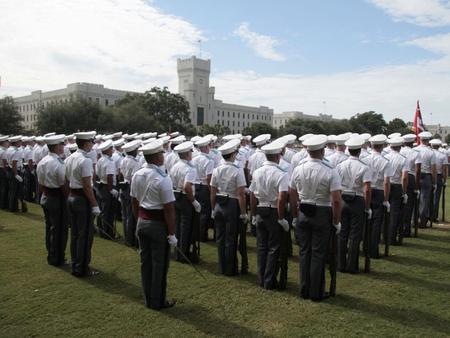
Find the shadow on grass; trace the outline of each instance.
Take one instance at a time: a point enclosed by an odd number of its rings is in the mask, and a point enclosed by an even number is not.
[[[364,299],[344,294],[339,294],[332,301],[326,302],[329,304],[335,306],[366,313],[373,317],[378,317],[389,322],[395,322],[401,325],[405,325],[417,328],[430,330],[430,334],[432,337],[432,333],[437,331],[447,336],[450,331],[450,321],[445,318],[437,316],[433,314],[422,311],[416,308],[401,308],[391,305],[377,304]]]
[[[436,247],[436,246],[419,243],[418,243],[409,242],[404,244],[404,247],[409,248],[415,248],[420,250],[424,250],[434,252],[446,254],[450,254],[450,249],[448,248],[440,247]]]
[[[419,230],[419,236],[420,238],[421,234],[425,232],[425,234],[427,230],[439,231],[444,232],[450,232],[450,226],[449,228],[448,223],[445,224],[447,224],[446,226],[442,225],[434,226],[432,228],[420,229]]]
[[[444,261],[439,262],[433,261],[428,260],[417,257],[413,257],[409,256],[408,257],[402,256],[389,256],[388,261],[407,266],[416,267],[426,268],[430,268],[438,270],[447,269],[445,270],[450,270],[450,264],[449,264]]]
[[[424,241],[438,242],[445,243],[450,243],[450,237],[444,237],[427,233],[422,233],[418,238],[419,241],[423,240]]]
[[[45,220],[43,215],[34,214],[34,213],[27,212],[25,213],[15,213],[16,216],[23,217],[33,221],[42,222],[46,221]]]

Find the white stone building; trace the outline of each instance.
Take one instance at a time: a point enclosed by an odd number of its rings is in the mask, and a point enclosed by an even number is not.
[[[425,125],[425,126],[429,132],[433,135],[438,134],[441,136],[441,139],[444,143],[446,138],[450,133],[450,126],[443,126],[439,124],[435,125]]]
[[[285,112],[273,115],[273,127],[278,129],[279,128],[285,126],[288,122],[290,120],[294,119],[313,120],[330,121],[335,120],[332,116],[327,114],[311,115],[298,111],[287,111]]]
[[[179,93],[184,96],[189,103],[191,121],[194,126],[209,125],[213,126],[217,124],[229,127],[231,133],[241,133],[245,127],[249,127],[256,122],[263,122],[272,125],[273,109],[264,106],[256,107],[225,103],[220,100],[214,98],[215,88],[209,86],[210,68],[210,60],[204,60],[193,56],[188,59],[178,59],[177,64],[179,87]]]
[[[114,105],[116,101],[124,97],[126,94],[131,92],[106,88],[102,84],[80,83],[71,83],[73,84],[68,84],[66,88],[51,91],[43,92],[41,90],[33,91],[30,95],[14,98],[15,104],[17,105],[19,112],[23,118],[22,124],[26,130],[35,130],[38,117],[37,111],[40,106],[45,107],[53,103],[66,102],[72,98],[84,98],[89,101],[96,102],[101,106],[106,107],[104,106]]]

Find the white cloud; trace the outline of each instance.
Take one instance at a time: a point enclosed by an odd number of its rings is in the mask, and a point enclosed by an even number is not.
[[[370,2],[386,11],[390,15],[397,21],[402,21],[418,25],[431,27],[446,26],[450,25],[450,1],[446,0],[369,0]]]
[[[257,56],[274,61],[284,61],[285,57],[280,53],[275,50],[275,46],[279,45],[279,41],[270,36],[260,34],[253,32],[249,29],[249,24],[245,22],[240,24],[238,28],[233,31],[234,35],[240,37],[242,41],[246,43],[254,52]]]
[[[67,83],[81,81],[102,83],[109,87],[133,90],[144,90],[156,85],[161,86],[168,85],[171,89],[176,90],[176,57],[195,54],[198,39],[204,39],[201,32],[192,24],[181,18],[163,13],[144,0],[129,0],[125,1],[109,0],[68,0],[64,1],[44,0],[0,1],[0,59],[2,82],[0,96],[7,94],[27,94],[30,89],[53,89],[64,87]]]
[[[291,110],[299,110],[309,113],[317,114],[323,112],[324,108],[322,101],[326,101],[326,112],[340,118],[348,118],[354,114],[370,110],[374,110],[383,114],[387,120],[398,117],[407,121],[412,120],[417,98],[421,101],[423,116],[425,123],[441,123],[450,126],[450,115],[447,110],[450,105],[450,52],[450,35],[443,35],[420,39],[408,43],[444,53],[443,57],[432,60],[424,61],[414,64],[385,66],[331,74],[303,76],[282,74],[267,76],[252,72],[224,72],[216,75],[210,83],[216,87],[216,96],[224,101],[252,105],[266,105],[274,108],[276,113]],[[432,120],[429,113],[433,113]]]

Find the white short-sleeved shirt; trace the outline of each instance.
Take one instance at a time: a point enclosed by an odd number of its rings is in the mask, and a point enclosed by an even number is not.
[[[232,198],[237,198],[238,188],[242,187],[246,187],[246,182],[244,173],[243,169],[238,167],[234,163],[226,161],[225,163],[214,169],[212,176],[211,182],[211,186],[217,188],[218,193],[227,195]]]
[[[375,151],[373,151],[371,155],[367,156],[363,161],[368,165],[371,170],[373,177],[372,175],[371,185],[372,189],[384,190],[384,179],[388,177],[392,177],[393,175],[392,168],[389,160],[380,153]]]
[[[248,160],[249,154],[249,152],[247,148],[241,146],[239,149],[234,162],[237,166],[241,168],[245,168],[245,166]]]
[[[36,172],[39,184],[48,188],[59,188],[64,185],[65,181],[65,166],[64,161],[56,154],[51,152],[41,160],[37,166]]]
[[[250,156],[248,160],[248,166],[250,174],[253,175],[254,171],[262,166],[265,161],[266,163],[267,159],[265,153],[260,149],[256,149],[256,150],[253,155]]]
[[[408,146],[405,146],[400,150],[400,154],[406,157],[408,169],[408,174],[414,175],[415,177],[415,170],[416,164],[420,164],[422,163],[420,153],[419,151]]]
[[[293,168],[294,169],[299,165],[301,161],[308,157],[307,149],[303,148],[295,154],[293,156],[291,159],[291,164]]]
[[[293,168],[291,164],[282,157],[281,156],[278,166],[287,173],[289,180],[292,175]]]
[[[341,180],[336,170],[322,160],[309,158],[294,169],[290,182],[290,188],[297,190],[301,202],[313,204],[320,206],[331,206],[331,192],[342,190]]]
[[[437,174],[442,174],[443,172],[443,166],[448,165],[448,159],[447,155],[438,150],[434,150],[436,157],[436,170]]]
[[[190,183],[194,185],[197,181],[197,175],[196,168],[188,161],[181,159],[170,169],[170,176],[172,180],[173,184],[173,188],[177,190],[184,191],[184,187],[186,183]],[[195,186],[193,186],[193,192],[195,195]]]
[[[336,150],[334,149],[329,148],[325,148],[325,153],[324,157],[326,158],[330,156],[336,152]]]
[[[213,160],[214,164],[214,168],[218,167],[223,159],[223,158],[220,152],[216,149],[210,149],[210,153],[209,154],[210,156]]]
[[[23,164],[23,151],[19,148],[12,146],[8,148],[6,156],[7,157],[8,165],[12,168],[13,161],[17,161],[16,166],[18,169],[22,168]]]
[[[37,146],[34,150],[33,157],[35,164],[38,164],[40,160],[42,160],[48,153],[48,146],[46,145],[37,145]]]
[[[336,166],[349,158],[349,154],[348,156],[345,152],[339,151],[338,150],[336,151],[328,157],[326,157],[332,167],[335,168]]]
[[[118,175],[120,170],[120,166],[122,161],[124,158],[124,157],[121,152],[120,152],[116,150],[116,151],[113,152],[111,159],[114,161],[116,169],[116,175]]]
[[[29,145],[27,145],[23,150],[23,159],[26,165],[27,164],[28,166],[28,162],[31,160],[33,163],[33,148]]]
[[[289,181],[287,172],[281,168],[278,164],[270,161],[265,161],[263,166],[255,170],[249,190],[254,193],[260,204],[263,203],[270,204],[276,206],[279,192],[288,192]]]
[[[164,205],[175,201],[173,190],[173,186],[171,178],[162,170],[158,166],[151,164],[146,164],[143,168],[139,169],[134,175],[131,183],[130,196],[137,199],[139,202],[139,206],[148,210],[154,209],[163,210]]]
[[[93,165],[92,160],[88,157],[86,152],[80,149],[72,154],[65,160],[66,170],[65,174],[66,178],[69,182],[69,187],[72,189],[79,189],[83,188],[82,179],[88,177],[92,177],[93,173]],[[92,185],[92,179],[91,182]]]
[[[421,158],[422,162],[421,167],[421,173],[427,174],[431,174],[431,169],[433,165],[436,165],[436,157],[435,153],[430,147],[422,144],[415,148],[415,149],[419,151],[420,153]]]
[[[171,169],[180,159],[178,153],[174,151],[168,153],[165,159],[164,163],[167,173],[170,173]]]
[[[192,165],[196,168],[197,172],[197,178],[199,182],[200,183],[204,185],[208,184],[207,180],[207,176],[212,174],[212,173],[214,169],[214,162],[208,155],[204,153],[200,153],[199,155],[192,159]]]
[[[135,172],[137,172],[142,166],[137,158],[131,155],[127,155],[122,161],[121,164],[120,171],[124,178],[124,182],[131,183],[132,178]]]
[[[98,161],[96,165],[96,174],[101,183],[106,184],[108,183],[107,179],[108,175],[112,175],[113,181],[113,185],[115,185],[116,177],[116,164],[110,156],[103,154],[101,158]]]
[[[392,149],[391,150],[385,157],[390,161],[390,163],[392,170],[391,184],[401,184],[402,182],[402,177],[404,172],[408,173],[409,169],[408,162],[405,156],[402,155],[398,152]]]
[[[8,150],[4,147],[0,146],[0,168],[4,168],[4,161],[2,160],[7,160],[6,155],[6,151]]]
[[[364,190],[364,183],[371,182],[372,178],[372,174],[369,167],[357,157],[351,156],[346,160],[337,165],[336,169],[341,179],[342,188],[344,193],[354,193],[359,196],[363,196]]]
[[[286,147],[284,157],[283,155],[284,160],[290,163],[291,163],[292,158],[296,153],[296,151],[294,149]]]

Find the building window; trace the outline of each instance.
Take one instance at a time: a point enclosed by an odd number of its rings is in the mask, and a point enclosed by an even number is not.
[[[235,125],[235,121],[233,119],[232,124],[233,128]]]
[[[252,116],[252,120],[256,119],[255,118],[253,113]]]
[[[105,106],[108,106],[109,104],[109,103],[108,99],[105,99]]]
[[[92,97],[88,97],[88,101],[91,102],[92,102]]]
[[[240,118],[240,112],[238,112],[238,118]]]
[[[230,125],[230,121],[228,119],[227,124],[228,128]]]
[[[101,103],[100,102],[100,99],[98,98],[95,99],[97,104]]]
[[[224,125],[224,120],[220,121],[223,123],[221,123],[223,127]]]
[[[229,118],[230,116],[230,112],[228,110],[227,114]]]
[[[204,124],[204,108],[202,107],[198,107],[197,110],[197,125],[200,126]]]
[[[224,111],[222,111],[222,117],[224,117]]]
[[[237,124],[238,128],[240,125],[240,121],[238,121]]]
[[[258,114],[256,119],[259,120],[259,116]]]
[[[235,112],[233,112],[233,118],[235,118]]]

